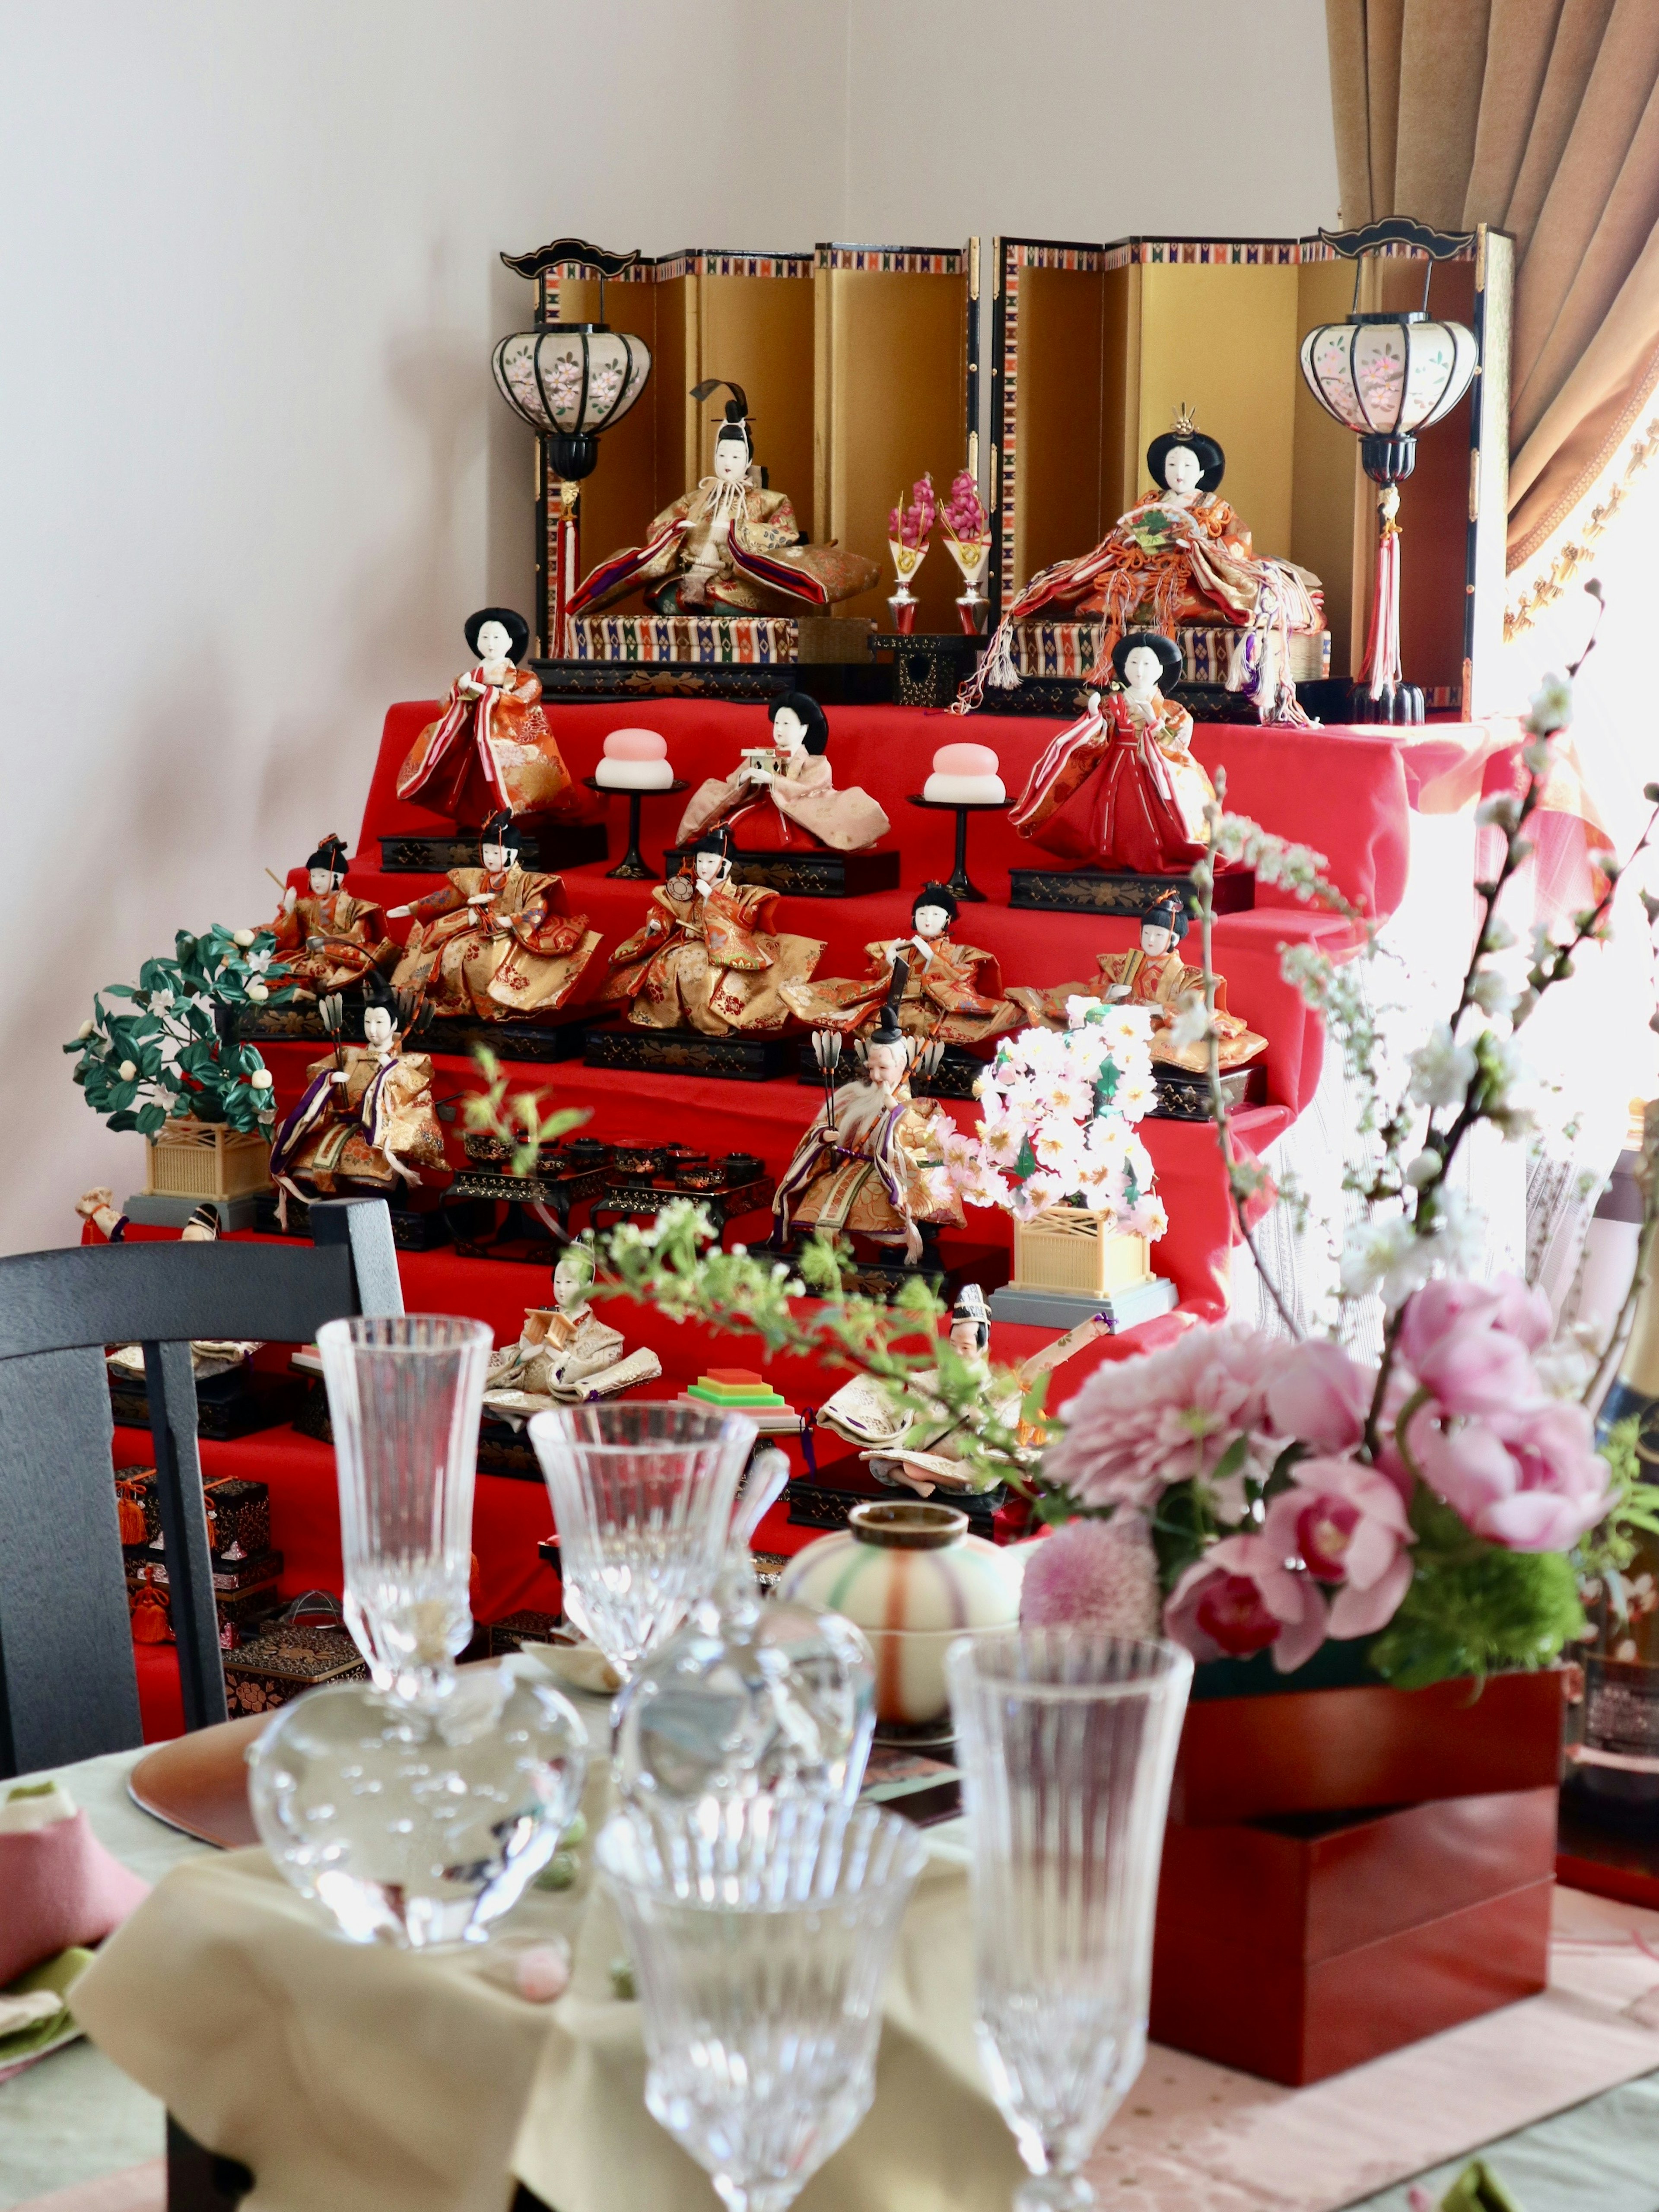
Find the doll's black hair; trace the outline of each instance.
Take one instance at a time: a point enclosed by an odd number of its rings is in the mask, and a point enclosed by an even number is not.
[[[982,1289],[976,1282],[963,1285],[954,1303],[951,1312],[951,1326],[964,1321],[972,1322],[975,1326],[979,1350],[984,1352],[989,1347],[990,1322]]]
[[[327,869],[331,874],[343,878],[347,872],[348,863],[344,842],[337,835],[330,834],[320,840],[318,847],[310,855],[306,864],[307,869]]]
[[[1178,943],[1184,939],[1190,930],[1191,920],[1185,901],[1178,891],[1171,891],[1161,895],[1143,909],[1139,918],[1141,924],[1166,927],[1172,931]]]
[[[944,911],[952,922],[958,918],[959,908],[957,899],[945,885],[931,881],[925,884],[913,899],[911,915],[913,923],[918,912],[924,906],[937,907]]]
[[[804,748],[809,754],[822,755],[827,750],[830,740],[829,725],[823,706],[809,694],[792,691],[772,700],[767,708],[769,722],[775,723],[778,714],[785,708],[793,709],[805,726]]]
[[[1200,463],[1200,489],[1207,493],[1216,491],[1224,477],[1225,461],[1224,451],[1215,439],[1196,430],[1175,429],[1152,439],[1146,451],[1146,462],[1153,485],[1160,490],[1165,488],[1164,471],[1170,453],[1180,447],[1191,451]]]
[[[531,635],[529,625],[522,617],[514,611],[500,607],[485,607],[476,611],[465,622],[465,633],[469,649],[476,654],[479,650],[478,637],[483,627],[492,620],[507,629],[510,641],[509,656],[514,664],[521,661],[529,646]]]
[[[480,856],[483,847],[492,845],[502,847],[517,857],[522,848],[522,834],[508,812],[501,810],[493,816],[479,831]]]
[[[1138,647],[1150,649],[1157,654],[1162,668],[1158,688],[1165,696],[1177,686],[1184,672],[1184,658],[1181,648],[1175,641],[1162,634],[1146,631],[1129,631],[1121,637],[1111,650],[1111,665],[1121,683],[1126,681],[1125,670],[1128,653]]]
[[[690,851],[694,873],[696,856],[704,854],[716,854],[729,867],[731,864],[731,836],[729,829],[725,825],[720,825],[705,832],[696,840]]]

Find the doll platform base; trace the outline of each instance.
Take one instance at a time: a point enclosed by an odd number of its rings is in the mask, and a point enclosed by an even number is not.
[[[841,899],[896,890],[900,886],[901,855],[896,849],[844,854],[815,848],[787,852],[732,849],[731,854],[733,879],[740,884],[761,885],[790,896]],[[691,865],[692,847],[677,845],[665,853],[665,871],[670,875]]]
[[[667,1179],[628,1178],[612,1172],[606,1192],[593,1202],[590,1219],[596,1229],[611,1217],[653,1218],[675,1197],[690,1198],[705,1210],[715,1237],[720,1238],[728,1223],[750,1214],[769,1213],[775,1185],[770,1176],[762,1176],[734,1187],[714,1190],[690,1190]]]
[[[588,1168],[568,1174],[514,1176],[503,1167],[471,1162],[456,1172],[442,1196],[456,1246],[465,1256],[550,1262],[559,1234],[567,1234],[570,1210],[579,1203],[601,1199],[609,1182],[605,1168]],[[557,1228],[547,1224],[550,1214]]]
[[[605,824],[602,823],[545,823],[522,830],[519,864],[526,869],[562,870],[605,860],[609,850]],[[479,864],[479,836],[476,830],[465,835],[428,836],[399,834],[380,837],[381,872],[441,874],[453,868],[477,867]]]
[[[551,1018],[532,1022],[435,1018],[416,1030],[413,1042],[422,1051],[470,1058],[479,1047],[487,1048],[504,1061],[546,1063],[582,1057],[587,1029],[594,1016],[590,1006],[557,1011]]]
[[[301,1386],[295,1378],[246,1367],[198,1381],[196,1392],[198,1435],[207,1440],[227,1441],[283,1425],[293,1418],[301,1396]],[[118,1425],[144,1429],[151,1427],[147,1386],[143,1378],[121,1376],[110,1372],[110,1387],[113,1419]]]
[[[751,1082],[769,1081],[788,1073],[796,1051],[796,1040],[787,1036],[708,1035],[696,1030],[667,1030],[623,1023],[592,1027],[586,1031],[584,1057],[588,1066],[617,1070],[641,1071]]]
[[[525,1425],[517,1429],[486,1407],[481,1418],[477,1460],[478,1471],[539,1484],[544,1479]],[[291,1418],[295,1431],[331,1446],[334,1438],[325,1385],[319,1376],[307,1376],[302,1382],[303,1393]]]
[[[1157,1097],[1151,1113],[1153,1117],[1184,1121],[1207,1121],[1212,1114],[1207,1077],[1154,1064],[1154,1079]],[[1222,1073],[1218,1084],[1229,1109],[1264,1103],[1266,1096],[1266,1073],[1264,1066],[1257,1064]]]
[[[821,1530],[840,1530],[848,1527],[850,1510],[862,1502],[901,1499],[911,1495],[908,1486],[895,1488],[879,1481],[860,1455],[850,1454],[819,1465],[815,1474],[792,1478],[785,1493],[790,1525]],[[967,1514],[971,1534],[994,1541],[994,1516],[1008,1494],[1006,1484],[977,1492],[937,1487],[931,1502],[947,1504]],[[825,1442],[832,1431],[822,1431]]]
[[[912,1265],[860,1237],[850,1256],[842,1240],[842,1295],[890,1300],[909,1282],[922,1282],[946,1305],[951,1304],[968,1283],[976,1283],[988,1297],[1009,1279],[1011,1255],[1006,1247],[926,1240],[921,1261]],[[763,1252],[775,1249],[771,1244],[750,1249]],[[793,1244],[776,1247],[781,1257]],[[805,1297],[818,1295],[808,1287]]]
[[[240,1007],[236,1015],[236,1032],[239,1042],[331,1042],[315,998],[289,1004]],[[363,1042],[363,1001],[356,987],[342,994],[341,1042],[358,1043]]]
[[[1196,891],[1188,873],[1158,874],[1090,868],[1073,870],[1013,867],[1010,872],[1012,908],[1067,913],[1139,916],[1158,895],[1176,890],[1186,899],[1189,912],[1196,915]],[[1252,868],[1223,868],[1217,872],[1212,903],[1217,913],[1243,912],[1255,908],[1255,874]]]
[[[388,1201],[394,1243],[400,1250],[428,1251],[453,1243],[457,1229],[469,1225],[466,1218],[453,1218],[447,1194],[424,1187]],[[262,1235],[286,1235],[297,1240],[310,1240],[309,1208],[303,1200],[289,1199],[287,1228],[281,1227],[277,1194],[273,1191],[257,1201],[256,1225]]]
[[[199,1200],[191,1197],[156,1193],[136,1193],[124,1200],[122,1210],[131,1223],[149,1227],[182,1230],[204,1206],[210,1206],[217,1214],[222,1235],[254,1228],[258,1196],[253,1193],[230,1199],[219,1198]]]
[[[977,1057],[964,1048],[947,1046],[944,1057],[933,1076],[926,1079],[914,1068],[908,1079],[910,1091],[915,1097],[969,1100],[975,1096],[974,1086],[989,1065],[989,1056]],[[798,1083],[821,1090],[823,1079],[810,1038],[799,1042],[797,1073]],[[840,1081],[851,1080],[857,1070],[857,1055],[852,1038],[844,1040],[843,1058],[838,1073]]]
[[[1066,1331],[1099,1315],[1104,1317],[1115,1334],[1175,1310],[1179,1299],[1176,1285],[1164,1278],[1152,1277],[1145,1282],[1094,1295],[1031,1289],[1006,1285],[994,1291],[988,1304],[992,1320]]]

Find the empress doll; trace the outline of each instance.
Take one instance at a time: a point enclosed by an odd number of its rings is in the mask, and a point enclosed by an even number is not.
[[[699,787],[686,806],[675,841],[683,846],[717,825],[728,829],[735,849],[759,851],[827,848],[845,852],[869,849],[890,830],[890,819],[878,804],[859,787],[836,791],[828,758],[830,729],[823,707],[809,695],[791,692],[769,704],[772,747],[746,750],[738,769],[726,781],[710,778]]]
[[[586,915],[567,915],[560,876],[525,872],[520,865],[520,835],[507,813],[495,816],[481,834],[480,867],[451,870],[445,886],[390,912],[391,918],[414,917],[416,923],[393,980],[398,989],[420,994],[440,1016],[501,1021],[550,1012],[568,1001],[600,945],[600,933],[587,929]]]
[[[402,764],[395,785],[399,800],[417,800],[459,825],[482,824],[501,810],[511,816],[549,814],[574,818],[587,812],[586,799],[571,776],[542,709],[540,680],[518,665],[528,647],[531,632],[521,617],[508,609],[486,608],[473,613],[464,628],[476,664],[454,680],[443,716],[422,728]]]
[[[276,942],[276,958],[283,965],[298,999],[313,999],[358,984],[370,970],[385,971],[396,964],[399,949],[386,931],[381,908],[374,902],[359,899],[343,890],[347,866],[344,842],[335,835],[324,837],[307,860],[309,890],[298,894],[291,884],[285,889],[271,928]]]
[[[738,396],[728,403],[714,447],[713,472],[653,519],[645,544],[615,554],[590,572],[568,602],[572,618],[593,613],[643,584],[647,605],[661,615],[687,611],[801,613],[848,599],[875,585],[880,571],[872,561],[836,546],[805,544],[788,496],[750,482],[753,449],[746,403],[738,386],[728,386]]]
[[[899,961],[906,963],[907,977],[896,1010],[897,1023],[908,1036],[963,1046],[982,1043],[1022,1025],[1026,1018],[1017,1005],[1003,995],[999,964],[992,954],[952,941],[950,933],[960,908],[947,887],[928,882],[914,899],[911,936],[866,945],[869,965],[866,977],[784,984],[781,994],[799,1018],[811,1027],[848,1034],[875,1025],[889,997]]]
[[[771,931],[778,895],[769,888],[733,884],[726,833],[718,829],[696,842],[691,866],[652,891],[650,913],[643,927],[611,954],[611,975],[600,995],[603,1003],[626,1007],[632,1024],[669,1029],[693,1028],[706,1034],[777,1032],[793,1018],[779,987],[810,977],[824,949],[824,942]]]
[[[442,1165],[443,1146],[433,1097],[433,1069],[429,1055],[402,1052],[392,994],[381,977],[373,976],[365,986],[364,1047],[340,1046],[307,1068],[307,1088],[276,1133],[270,1154],[270,1173],[282,1194],[284,1213],[288,1196],[332,1196],[345,1189],[393,1196],[404,1187],[421,1182],[421,1169]]]
[[[1065,1010],[1068,998],[1086,997],[1148,1007],[1153,1015],[1150,1048],[1153,1061],[1200,1073],[1208,1068],[1207,1047],[1202,1042],[1176,1047],[1169,1035],[1178,1004],[1192,992],[1203,993],[1203,969],[1185,963],[1178,949],[1191,927],[1184,901],[1177,891],[1159,896],[1141,915],[1139,947],[1122,953],[1097,955],[1098,975],[1093,982],[1066,984],[1041,989],[1017,987],[1009,994],[1036,1025],[1061,1030],[1067,1026]],[[1250,1030],[1243,1019],[1227,1012],[1225,979],[1218,978],[1215,1022],[1219,1035],[1218,1065],[1224,1073],[1248,1063],[1266,1049],[1267,1038]]]
[[[1190,716],[1163,696],[1155,678],[1172,684],[1181,667],[1180,651],[1168,637],[1139,631],[1121,637],[1113,649],[1112,665],[1125,688],[1091,694],[1086,714],[1053,740],[1036,763],[1009,819],[1020,836],[1078,864],[1150,873],[1185,871],[1202,857],[1203,848],[1190,825],[1189,811],[1202,829],[1204,793],[1213,794],[1206,775],[1189,753]]]
[[[1042,614],[1101,622],[1099,655],[1090,680],[1101,681],[1118,639],[1134,623],[1170,635],[1182,624],[1231,627],[1238,632],[1228,674],[1228,688],[1249,694],[1264,719],[1303,720],[1288,666],[1289,635],[1325,628],[1320,579],[1291,562],[1254,554],[1249,530],[1217,491],[1224,473],[1225,455],[1217,441],[1200,433],[1183,409],[1170,431],[1152,441],[1146,457],[1153,484],[1091,553],[1052,565],[1030,580],[1009,602],[986,662],[986,680],[1007,686],[1018,679],[1009,654],[1011,625]],[[980,692],[970,686],[963,703],[975,703]]]
[[[879,1244],[899,1247],[912,1265],[921,1257],[921,1224],[963,1226],[964,1214],[953,1192],[938,1197],[929,1189],[928,1171],[940,1163],[944,1141],[955,1127],[941,1106],[914,1103],[907,1083],[913,1045],[899,1025],[896,1011],[908,979],[904,962],[895,964],[893,988],[878,1024],[866,1037],[863,1076],[836,1089],[799,1141],[774,1196],[773,1209],[780,1237],[815,1229],[861,1235]]]

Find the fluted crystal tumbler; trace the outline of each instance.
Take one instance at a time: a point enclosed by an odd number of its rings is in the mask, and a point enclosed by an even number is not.
[[[647,2062],[646,2106],[654,2118],[708,2172],[729,2212],[783,2212],[817,2170],[851,2135],[872,2103],[882,1983],[905,1907],[927,1852],[915,1829],[890,1814],[822,1802],[761,1798],[620,1813],[600,1834],[597,1862],[624,1926],[641,2002]]]
[[[757,1433],[754,1424],[739,1416],[669,1402],[638,1401],[559,1408],[534,1416],[528,1431],[547,1482],[559,1541],[562,1577],[592,1640],[620,1675],[628,1678],[641,1657],[674,1631],[692,1601],[714,1588],[726,1550],[738,1480]]]
[[[946,1662],[971,1839],[979,2047],[994,2094],[1033,2178],[1015,2196],[1016,2212],[1080,2212],[1097,2200],[1079,2170],[1144,2061],[1158,1869],[1173,1768],[1192,1673],[1191,1658],[1172,1645],[1056,1629],[995,1632],[956,1644]]]
[[[476,1462],[483,1390],[493,1337],[487,1325],[462,1317],[414,1315],[380,1318],[359,1316],[327,1322],[317,1331],[334,1436],[340,1498],[346,1621],[364,1655],[377,1688],[415,1699],[429,1693],[470,1638],[469,1573]]]

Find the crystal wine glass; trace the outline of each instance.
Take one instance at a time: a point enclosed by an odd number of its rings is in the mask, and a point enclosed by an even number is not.
[[[493,1336],[486,1324],[460,1317],[411,1315],[335,1320],[319,1328],[317,1341],[328,1391],[339,1482],[346,1621],[368,1663],[376,1688],[417,1701],[433,1692],[470,1637],[469,1574],[476,1460],[483,1391]]]
[[[815,1800],[756,1798],[623,1811],[601,1832],[597,1862],[624,1925],[641,2001],[647,2060],[647,2109],[708,2173],[729,2212],[784,2212],[811,2176],[851,2135],[873,2101],[881,1984],[904,1909],[927,1851],[916,1830],[891,1814]]]
[[[994,2094],[1033,2178],[1015,2196],[1016,2212],[1079,2212],[1097,2201],[1079,2168],[1144,2063],[1158,1877],[1172,1772],[1192,1672],[1192,1660],[1172,1644],[1053,1629],[985,1632],[954,1644],[946,1662],[971,1835],[979,2047]]]
[[[754,1424],[740,1416],[670,1402],[637,1401],[556,1408],[534,1416],[528,1429],[549,1488],[560,1546],[561,1570],[594,1641],[617,1673],[626,1678],[643,1656],[674,1630],[690,1603],[714,1586],[726,1550],[737,1481],[757,1433]]]

